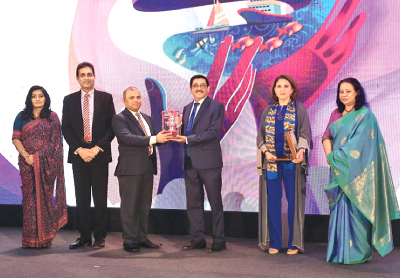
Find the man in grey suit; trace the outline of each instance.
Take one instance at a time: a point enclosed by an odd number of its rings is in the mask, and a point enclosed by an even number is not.
[[[115,175],[118,178],[121,201],[120,209],[121,215],[121,221],[124,241],[123,246],[125,251],[132,252],[140,252],[140,247],[153,248],[159,248],[162,244],[153,244],[147,237],[147,221],[152,201],[153,181],[153,175],[157,175],[157,158],[155,145],[159,143],[166,143],[172,136],[168,133],[160,132],[156,136],[150,116],[140,112],[141,102],[141,95],[138,89],[134,87],[129,87],[123,91],[123,102],[126,108],[120,113],[115,116],[112,121],[112,126],[119,144],[119,152],[118,163],[115,170]]]
[[[207,252],[211,252],[220,251],[226,249],[226,245],[224,235],[224,215],[221,194],[222,180],[221,175],[223,163],[220,142],[220,136],[224,118],[224,108],[222,104],[208,97],[209,89],[209,83],[207,77],[200,75],[194,75],[190,81],[190,88],[194,101],[185,106],[183,111],[182,128],[183,136],[178,136],[174,141],[184,143],[184,159],[185,181],[187,204],[187,212],[190,224],[190,232],[193,237],[189,245],[182,246],[182,250],[192,250],[206,247],[204,228],[204,184],[212,212],[213,236],[213,243],[207,248]]]

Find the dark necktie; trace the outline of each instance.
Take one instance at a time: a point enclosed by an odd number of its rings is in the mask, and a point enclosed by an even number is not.
[[[194,104],[187,128],[186,132],[186,136],[188,136],[190,134],[193,124],[197,109],[200,103],[194,103]],[[189,146],[187,144],[185,145],[186,149],[186,155],[189,156],[190,156],[189,150]]]
[[[146,130],[145,126],[141,118],[141,114],[137,112],[136,115],[138,119],[140,125],[143,131],[146,136],[150,136],[149,135]],[[149,146],[148,148],[149,156],[151,155],[152,151],[152,146]]]

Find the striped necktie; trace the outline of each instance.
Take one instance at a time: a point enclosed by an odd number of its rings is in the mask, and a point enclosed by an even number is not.
[[[84,138],[85,142],[89,142],[91,141],[90,124],[90,118],[89,99],[89,94],[87,93],[85,93],[84,98],[83,116],[84,132]]]
[[[138,111],[135,115],[137,116],[139,123],[143,131],[146,136],[150,136],[147,132],[145,126],[141,117],[141,115]],[[152,146],[150,146],[148,147],[149,157],[152,153]]]

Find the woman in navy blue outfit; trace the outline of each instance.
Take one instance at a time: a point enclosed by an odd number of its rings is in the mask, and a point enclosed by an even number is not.
[[[266,250],[266,242],[269,241],[269,254],[277,254],[282,247],[282,219],[281,215],[282,183],[284,187],[288,205],[288,220],[289,234],[287,254],[292,255],[304,250],[303,237],[305,193],[306,179],[309,151],[312,147],[310,126],[306,108],[300,103],[296,102],[299,92],[296,82],[290,76],[282,75],[275,79],[271,91],[271,96],[274,103],[265,109],[261,118],[257,139],[257,143],[259,155],[259,166],[261,176],[260,181],[260,229],[259,246]],[[288,131],[294,132],[298,143],[296,156],[292,157],[289,147],[283,134]],[[277,157],[291,159],[288,161],[276,161]]]

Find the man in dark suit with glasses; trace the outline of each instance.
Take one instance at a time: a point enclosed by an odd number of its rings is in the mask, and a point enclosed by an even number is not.
[[[176,141],[184,144],[184,159],[185,181],[187,204],[187,212],[190,224],[190,232],[193,238],[189,244],[182,247],[182,250],[189,250],[205,248],[206,244],[204,230],[204,191],[203,186],[205,187],[211,208],[213,229],[212,233],[213,243],[207,248],[207,252],[211,252],[220,251],[226,249],[226,245],[224,235],[224,215],[221,194],[222,180],[221,175],[223,163],[220,142],[220,137],[224,119],[224,108],[222,104],[208,97],[209,89],[209,83],[207,77],[200,75],[194,75],[190,81],[190,90],[195,100],[184,107],[182,122],[182,132],[183,136],[178,136]]]

